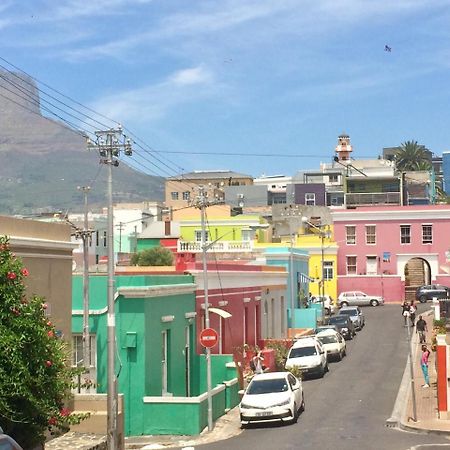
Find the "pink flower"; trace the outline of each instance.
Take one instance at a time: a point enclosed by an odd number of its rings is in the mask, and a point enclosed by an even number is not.
[[[48,424],[51,425],[56,425],[57,423],[57,419],[55,417],[51,417],[48,421]]]
[[[50,337],[54,337],[54,334],[52,330],[51,330],[47,332],[48,336]]]
[[[60,411],[61,416],[66,417],[70,415],[71,413],[71,411],[67,408],[62,408]]]
[[[22,272],[22,275],[26,277],[27,276],[29,275],[29,271],[25,268],[23,268],[21,272]]]
[[[42,306],[42,307],[44,310],[48,308],[48,307],[47,303],[43,303]]]
[[[16,273],[12,272],[8,272],[7,274],[7,278],[11,280],[17,279],[15,278],[17,277]]]
[[[18,309],[14,308],[12,308],[11,311],[14,315],[18,316],[20,315],[20,311]]]
[[[52,361],[48,360],[45,362],[46,367],[47,366],[48,367],[52,366]]]

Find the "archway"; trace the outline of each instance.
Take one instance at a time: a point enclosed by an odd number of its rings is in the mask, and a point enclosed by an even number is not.
[[[405,290],[405,300],[411,302],[415,301],[415,291],[419,286],[431,284],[431,268],[429,263],[426,259],[419,257],[413,257],[405,264],[404,268]]]

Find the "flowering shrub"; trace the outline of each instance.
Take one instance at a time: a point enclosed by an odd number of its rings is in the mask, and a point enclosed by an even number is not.
[[[46,305],[41,297],[26,298],[24,280],[29,274],[20,259],[11,253],[7,237],[0,237],[0,414],[0,426],[25,448],[32,448],[36,445],[44,442],[46,432],[54,433],[63,430],[67,430],[70,424],[78,423],[86,416],[72,413],[65,407],[72,383],[73,372],[67,364],[68,351],[65,342],[57,338],[54,326],[46,316]]]

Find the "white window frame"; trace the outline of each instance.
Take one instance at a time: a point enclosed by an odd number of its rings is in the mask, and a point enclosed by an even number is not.
[[[195,230],[195,241],[197,242],[201,242],[201,240],[202,230]],[[205,230],[205,236],[206,242],[209,242],[210,240],[210,235],[209,230]]]
[[[315,206],[316,204],[316,194],[314,193],[305,193],[305,205],[310,206]]]
[[[400,244],[403,245],[407,245],[411,244],[411,225],[409,224],[400,224]],[[402,231],[408,229],[408,234],[406,235],[407,234],[404,235]],[[408,240],[407,242],[403,242],[403,240],[404,238]]]
[[[72,346],[71,363],[72,367],[80,367],[84,366],[83,357],[83,335],[75,333],[72,336]],[[92,369],[96,367],[96,334],[89,334],[90,348],[90,358],[89,365]]]
[[[422,244],[426,245],[430,245],[433,244],[433,228],[432,224],[422,224]],[[427,233],[426,234],[425,229],[429,229],[429,233]]]
[[[376,255],[366,255],[366,275],[376,275],[378,272],[378,259]],[[375,271],[371,272],[368,271],[368,260],[375,261]]]
[[[355,255],[347,255],[346,258],[346,271],[347,275],[357,275],[357,256]],[[354,272],[350,272],[349,269],[350,265],[349,264],[349,258],[354,258],[355,263],[354,264],[354,268],[355,268]],[[350,266],[353,267],[353,265]]]
[[[356,237],[356,226],[354,225],[348,225],[345,227],[346,231],[346,244],[349,245],[356,245],[357,242]],[[350,228],[354,230],[354,232],[353,236],[349,233]],[[351,237],[353,237],[353,241],[351,238]]]
[[[368,224],[366,226],[365,224],[366,243],[366,245],[376,245],[376,225]],[[373,228],[373,233],[369,233],[369,228]],[[369,238],[373,238],[373,242],[369,242]]]
[[[324,261],[323,274],[323,279],[326,280],[332,280],[334,277],[334,266],[333,261]]]

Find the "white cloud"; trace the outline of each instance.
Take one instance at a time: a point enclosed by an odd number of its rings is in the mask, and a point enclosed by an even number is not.
[[[199,67],[184,69],[177,72],[170,77],[170,81],[174,84],[180,86],[186,85],[201,84],[208,83],[212,81],[212,76],[211,72],[207,70],[203,67],[199,66]]]

